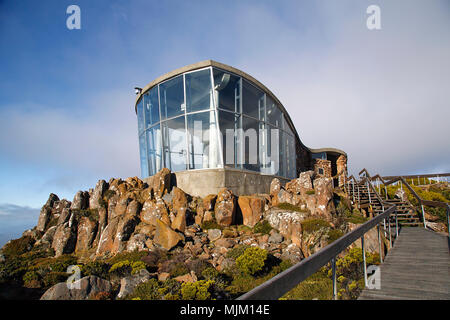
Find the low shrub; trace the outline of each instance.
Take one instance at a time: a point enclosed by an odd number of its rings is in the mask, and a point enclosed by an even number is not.
[[[25,236],[14,240],[9,241],[3,248],[2,251],[6,258],[8,258],[21,255],[31,250],[35,241],[34,239],[29,236]]]
[[[244,254],[245,250],[250,247],[249,245],[241,244],[236,246],[227,252],[226,257],[229,258],[236,260],[238,258],[243,254]]]
[[[300,212],[308,212],[308,210],[306,209],[301,209],[300,207],[293,205],[289,203],[284,202],[277,205],[277,207],[281,209],[286,210]]]
[[[207,280],[200,280],[192,283],[183,283],[181,287],[181,295],[183,300],[208,300],[211,296],[211,292],[209,292],[215,281]]]
[[[263,220],[259,222],[253,227],[253,232],[256,233],[269,234],[272,229],[271,225],[270,224],[267,220]]]
[[[308,233],[312,233],[317,231],[323,228],[329,228],[330,226],[328,222],[322,219],[315,218],[311,218],[305,220],[301,222],[302,227],[302,231]]]
[[[245,250],[243,254],[239,256],[236,260],[236,266],[243,272],[247,274],[251,274],[252,275],[263,269],[266,260],[268,255],[267,251],[258,247],[250,247]]]

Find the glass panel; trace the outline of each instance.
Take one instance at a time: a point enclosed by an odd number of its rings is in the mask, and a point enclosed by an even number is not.
[[[160,91],[161,118],[164,119],[170,118],[179,115],[183,114],[185,110],[183,80],[183,76],[179,76],[175,78],[163,83],[159,85]]]
[[[244,159],[243,167],[248,170],[256,171],[260,171],[259,165],[258,152],[258,141],[259,121],[247,117],[243,117],[242,123],[243,129],[243,139],[242,137],[243,145],[243,161]]]
[[[283,127],[282,126],[282,115],[281,111],[272,99],[268,96],[266,98],[266,104],[267,120],[270,124],[274,125],[279,128]]]
[[[141,177],[144,178],[149,176],[148,167],[147,157],[146,148],[146,135],[144,131],[139,137],[139,143],[140,157]]]
[[[252,117],[259,119],[264,120],[264,92],[249,83],[248,81],[244,80],[243,83],[243,113]]]
[[[240,140],[241,142],[240,127],[240,116],[236,114],[228,112],[223,111],[219,111],[219,126],[221,134],[223,153],[223,162],[225,166],[234,168],[235,167],[239,167],[242,162],[241,158],[242,156],[241,147]]]
[[[280,148],[279,152],[280,152],[279,162],[279,166],[278,175],[281,176],[286,176],[286,134],[281,130],[279,130],[279,142]]]
[[[160,125],[158,124],[153,127],[147,131],[147,144],[149,172],[150,175],[155,175],[162,167],[162,163],[161,150],[162,152],[161,143],[161,134]]]
[[[188,125],[189,169],[215,168],[218,167],[219,157],[217,129],[217,123],[215,117],[215,112],[207,112],[203,113],[199,113],[191,115],[188,115]]]
[[[170,120],[166,121],[162,123],[163,135],[164,161],[166,167],[173,171],[187,170],[186,159],[186,155],[187,151],[186,144],[185,117],[183,116]]]
[[[261,134],[260,130],[260,149],[261,172],[267,174],[280,175],[279,171],[280,167],[280,146],[279,129],[266,124],[263,125],[265,129]],[[262,148],[265,150],[261,150]]]
[[[203,110],[208,109],[213,109],[211,78],[210,69],[208,69],[195,72],[189,73],[185,75],[186,89],[186,100],[187,112],[191,112]]]
[[[287,150],[286,163],[287,167],[286,172],[288,179],[292,179],[296,178],[296,166],[295,159],[296,161],[295,150],[295,138],[289,135],[285,135],[287,139],[286,140],[286,152]]]
[[[138,134],[141,135],[144,129],[144,121],[143,104],[143,98],[141,98],[137,105],[137,110],[138,128]]]
[[[241,78],[231,74],[215,69],[213,69],[214,81],[214,88],[216,103],[218,107],[223,109],[240,113],[241,111]]]
[[[158,87],[153,87],[149,92],[144,95],[145,115],[145,128],[146,128],[160,121],[159,113],[158,96]]]

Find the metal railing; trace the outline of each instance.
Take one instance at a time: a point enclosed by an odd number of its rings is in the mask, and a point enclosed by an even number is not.
[[[382,213],[369,220],[351,232],[346,234],[337,240],[305,259],[248,292],[237,298],[237,300],[273,300],[281,297],[317,271],[322,267],[331,262],[332,266],[333,297],[335,300],[337,296],[336,265],[336,257],[343,251],[360,238],[361,240],[361,249],[363,254],[364,278],[366,287],[368,283],[367,270],[365,256],[365,252],[364,237],[367,232],[377,226],[380,255],[380,261],[383,262],[383,254],[381,242],[380,223],[389,218],[394,213],[397,208],[393,205]]]

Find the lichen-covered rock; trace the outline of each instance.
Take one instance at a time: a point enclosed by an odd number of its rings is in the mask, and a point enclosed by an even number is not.
[[[120,290],[117,296],[120,299],[125,297],[131,294],[136,287],[137,286],[141,283],[145,282],[151,278],[153,276],[145,269],[141,269],[137,274],[129,276],[126,277],[121,279],[120,284]]]
[[[149,238],[147,235],[140,233],[131,236],[127,243],[127,247],[126,250],[129,251],[142,251],[149,247],[147,247],[147,246]]]
[[[76,242],[76,224],[70,221],[56,227],[55,233],[53,237],[52,246],[55,252],[55,256],[57,257],[63,254],[69,254],[73,252],[75,248]]]
[[[177,187],[173,187],[172,192],[173,198],[172,203],[173,213],[175,214],[175,218],[173,220],[171,225],[172,229],[177,230],[184,232],[186,227],[186,216],[188,203],[186,193],[185,195],[184,191]]]
[[[279,231],[280,234],[287,239],[291,240],[295,244],[300,247],[302,242],[302,233],[301,222],[306,219],[308,214],[303,212],[288,211],[284,210],[271,209],[270,213],[266,217],[266,219],[273,228]]]
[[[82,210],[87,209],[89,206],[89,193],[85,191],[78,191],[75,195],[70,207],[71,209],[75,209]]]
[[[148,224],[156,225],[156,219],[161,219],[165,224],[170,224],[170,220],[169,218],[168,211],[164,202],[161,198],[157,197],[156,200],[149,200],[151,199],[145,201],[140,214],[140,220]]]
[[[332,179],[323,177],[322,178],[318,178],[314,180],[314,187],[316,203],[316,210],[311,212],[314,214],[325,218],[331,220],[333,211],[335,213],[335,209],[333,201],[333,192]]]
[[[169,250],[176,246],[179,242],[184,240],[184,237],[180,234],[171,229],[170,227],[159,219],[156,219],[156,230],[154,240],[153,238],[154,243],[158,245],[167,250]]]
[[[219,189],[219,191],[215,205],[214,214],[215,212],[215,218],[217,223],[222,226],[228,226],[234,223],[235,218],[236,206],[236,202],[235,197],[231,191],[226,188]]]
[[[241,196],[238,198],[238,202],[243,218],[243,224],[250,227],[254,226],[262,219],[264,210],[265,201],[262,197],[254,196]]]
[[[156,196],[161,197],[163,196],[170,191],[171,185],[171,172],[168,168],[163,168],[156,174],[148,179],[149,186],[151,190],[152,193]]]
[[[110,292],[112,289],[111,283],[108,281],[100,278],[96,276],[87,276],[73,283],[71,289],[66,282],[59,283],[55,285],[49,289],[42,295],[41,300],[87,300],[91,298],[96,294],[104,292]]]
[[[40,214],[38,220],[37,227],[36,227],[38,231],[44,232],[46,229],[50,220],[52,213],[52,209],[50,206],[46,205],[44,205],[41,209]]]
[[[208,229],[208,237],[210,241],[214,241],[217,240],[221,237],[222,233],[220,229]]]
[[[78,225],[78,229],[77,240],[75,250],[77,252],[83,252],[89,250],[96,236],[98,228],[98,222],[87,217],[81,217]]]
[[[96,185],[91,197],[89,199],[89,208],[92,209],[97,209],[102,206],[102,202],[104,193],[108,189],[108,185],[106,181],[104,180],[99,180]]]

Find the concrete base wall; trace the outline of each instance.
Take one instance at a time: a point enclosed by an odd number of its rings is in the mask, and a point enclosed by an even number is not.
[[[234,195],[248,195],[258,193],[269,193],[270,183],[275,176],[271,175],[265,175],[255,172],[224,168],[226,169],[221,168],[217,169],[206,169],[187,171],[175,172],[176,182],[176,186],[180,188],[190,195],[204,197],[210,194],[217,194],[220,188],[226,187],[232,191]],[[289,180],[278,176],[283,186]]]

